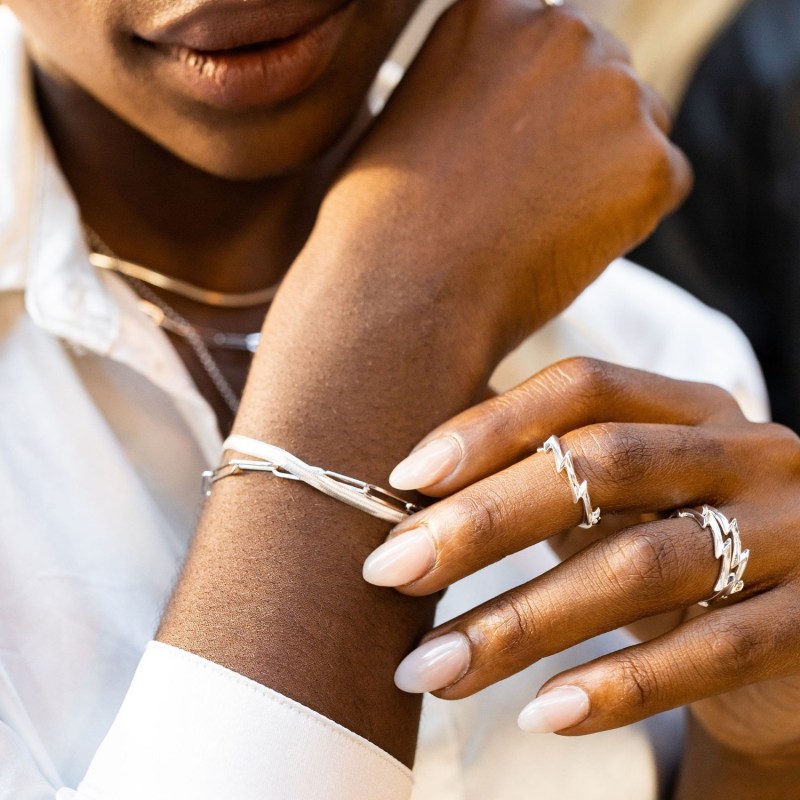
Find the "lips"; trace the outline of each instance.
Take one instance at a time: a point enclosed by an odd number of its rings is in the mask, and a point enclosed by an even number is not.
[[[355,0],[342,0],[325,6],[320,3],[294,3],[222,0],[224,2],[206,2],[172,18],[156,19],[151,28],[137,34],[137,39],[155,52],[159,74],[176,89],[200,102],[233,111],[268,107],[287,100],[309,88],[331,63],[348,26]]]

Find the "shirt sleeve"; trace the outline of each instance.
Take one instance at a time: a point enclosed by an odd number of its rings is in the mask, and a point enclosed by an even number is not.
[[[411,771],[375,745],[303,705],[219,665],[163,643],[150,642],[113,725],[98,750],[77,792],[61,790],[57,800],[218,800],[222,798],[252,800],[407,800],[411,791]]]

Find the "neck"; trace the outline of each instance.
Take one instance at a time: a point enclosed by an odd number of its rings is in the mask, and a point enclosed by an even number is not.
[[[322,196],[340,159],[336,153],[296,174],[253,181],[232,181],[210,175],[187,164],[123,122],[79,88],[36,71],[37,95],[42,117],[61,166],[80,207],[84,220],[119,256],[206,288],[226,292],[246,292],[278,282],[296,257],[311,231]]]

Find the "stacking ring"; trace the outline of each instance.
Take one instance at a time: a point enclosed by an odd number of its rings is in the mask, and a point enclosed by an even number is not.
[[[588,529],[599,523],[601,514],[599,507],[592,510],[592,505],[590,500],[586,481],[579,481],[575,472],[571,451],[562,452],[559,438],[554,435],[548,438],[537,452],[552,453],[555,461],[556,473],[564,473],[569,484],[573,499],[573,503],[583,502],[584,520],[579,527]]]
[[[729,520],[726,516],[712,506],[705,505],[698,509],[681,509],[673,513],[673,517],[691,517],[704,529],[709,529],[712,535],[715,558],[721,560],[720,574],[714,586],[712,595],[706,600],[699,602],[700,606],[707,607],[714,601],[728,598],[732,595],[741,591],[744,585],[742,578],[749,559],[749,549],[742,550],[737,520],[733,518]]]

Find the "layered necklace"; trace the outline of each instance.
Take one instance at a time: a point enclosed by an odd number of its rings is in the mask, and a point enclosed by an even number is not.
[[[157,326],[184,339],[191,349],[226,405],[234,415],[238,409],[239,399],[211,352],[212,348],[233,350],[254,353],[260,341],[260,332],[243,333],[229,332],[194,325],[162,299],[151,287],[158,288],[197,303],[219,308],[236,309],[251,308],[269,303],[274,297],[280,284],[245,293],[228,293],[209,290],[163,274],[143,266],[119,258],[92,229],[84,226],[85,237],[90,250],[90,263],[97,268],[115,272],[121,276],[137,294],[139,308]]]

